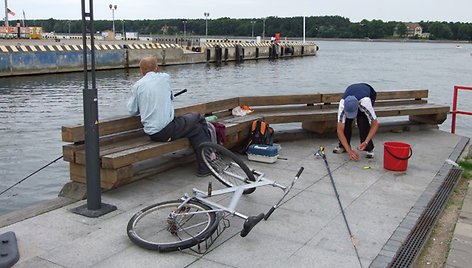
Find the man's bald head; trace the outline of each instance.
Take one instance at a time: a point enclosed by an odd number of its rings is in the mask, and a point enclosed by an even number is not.
[[[152,57],[146,57],[141,60],[139,65],[142,73],[144,75],[151,71],[155,72],[158,72],[158,65],[156,60]]]

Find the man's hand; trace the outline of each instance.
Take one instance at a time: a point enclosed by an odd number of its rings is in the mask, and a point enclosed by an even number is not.
[[[356,152],[352,150],[348,150],[347,153],[348,153],[351,160],[359,160],[359,156]]]
[[[367,144],[368,143],[364,142],[356,148],[358,149],[356,150],[363,151],[364,151],[367,146]]]

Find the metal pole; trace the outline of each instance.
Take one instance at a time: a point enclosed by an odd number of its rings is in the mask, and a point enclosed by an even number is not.
[[[306,27],[305,20],[305,15],[303,18],[303,43],[305,43],[305,31]]]
[[[263,18],[263,35],[262,39],[263,37],[263,43],[265,40],[265,26],[266,18]]]
[[[114,9],[112,9],[112,17],[113,29],[113,33],[115,36],[115,30],[114,15]]]
[[[5,26],[7,27],[9,26],[8,19],[8,7],[7,0],[5,0]]]
[[[109,212],[116,210],[116,206],[109,205],[101,203],[100,170],[99,145],[98,124],[98,101],[96,85],[95,66],[94,24],[93,21],[93,0],[89,0],[90,10],[88,14],[85,9],[85,0],[82,0],[82,26],[83,48],[84,80],[83,98],[84,114],[85,147],[86,159],[87,204],[73,209],[72,212],[89,217],[98,217]],[[86,17],[90,18],[89,30],[90,30],[91,61],[92,87],[90,90],[88,84],[87,40],[87,28]]]
[[[205,20],[205,27],[206,25],[205,30],[205,34],[207,40],[208,37],[208,16],[211,15],[207,12],[204,12]]]
[[[455,134],[456,115],[457,107],[457,101],[458,87],[456,86],[454,86],[453,102],[452,117],[451,129],[451,133]]]

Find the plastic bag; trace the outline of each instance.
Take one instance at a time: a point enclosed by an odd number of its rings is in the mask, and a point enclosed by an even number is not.
[[[244,116],[250,114],[254,112],[255,111],[251,109],[247,106],[238,106],[232,109],[232,115],[237,116]]]

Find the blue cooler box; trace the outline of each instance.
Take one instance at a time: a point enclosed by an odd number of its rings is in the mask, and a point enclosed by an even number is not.
[[[247,151],[248,159],[254,161],[269,163],[275,163],[279,155],[278,151],[278,147],[274,146],[255,144],[251,144],[253,145],[250,145]]]

